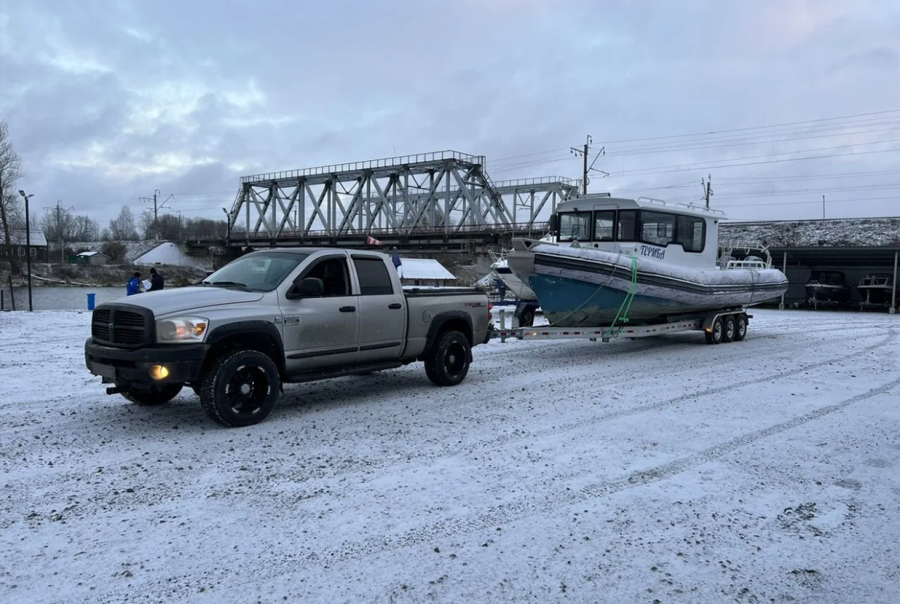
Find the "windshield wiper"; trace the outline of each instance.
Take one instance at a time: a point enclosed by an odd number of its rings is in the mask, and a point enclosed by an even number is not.
[[[207,285],[217,286],[234,287],[238,287],[246,291],[250,291],[247,285],[242,283],[230,281],[221,281],[211,282],[203,281],[202,284]]]

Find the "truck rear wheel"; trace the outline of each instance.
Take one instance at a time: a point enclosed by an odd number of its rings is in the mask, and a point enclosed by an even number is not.
[[[462,382],[468,373],[469,367],[470,344],[465,335],[457,331],[448,331],[439,337],[425,358],[425,367],[426,373],[431,382],[438,386],[453,386]]]
[[[165,384],[148,390],[144,390],[132,387],[121,393],[124,398],[140,406],[155,406],[167,403],[177,396],[183,388],[183,384],[177,383]]]
[[[277,401],[280,388],[280,376],[275,363],[264,353],[252,350],[240,350],[223,356],[216,360],[203,377],[200,392],[201,405],[209,418],[227,427],[239,427],[252,425],[263,421],[273,409]]]

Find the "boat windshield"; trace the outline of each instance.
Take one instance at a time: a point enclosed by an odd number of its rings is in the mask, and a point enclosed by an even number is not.
[[[204,286],[214,286],[240,289],[245,291],[262,292],[268,292],[273,290],[310,254],[290,252],[266,252],[248,255],[233,261],[210,275],[200,283]]]
[[[591,241],[591,212],[560,213],[559,226],[559,241],[564,242],[576,241],[583,242]]]
[[[562,212],[558,214],[558,242],[638,242],[663,247],[673,244],[681,245],[685,252],[700,253],[706,249],[707,226],[705,218],[662,211],[640,210],[596,210],[592,211]]]

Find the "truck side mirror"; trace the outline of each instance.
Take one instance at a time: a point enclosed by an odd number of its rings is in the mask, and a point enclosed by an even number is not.
[[[291,299],[309,298],[322,296],[324,289],[324,284],[321,279],[313,277],[303,278],[299,283],[293,284],[286,294],[286,298]]]
[[[550,233],[556,235],[558,228],[558,214],[553,214],[549,217],[548,224]]]

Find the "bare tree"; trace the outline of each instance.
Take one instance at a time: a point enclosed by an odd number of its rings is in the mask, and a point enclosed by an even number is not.
[[[9,136],[8,126],[5,120],[0,120],[0,223],[2,227],[7,256],[9,260],[12,272],[16,274],[20,274],[20,267],[17,259],[13,256],[11,230],[15,229],[22,221],[18,198],[15,188],[17,180],[25,175],[21,166],[21,159],[13,149]]]
[[[84,242],[97,240],[99,236],[99,225],[97,221],[85,215],[79,215],[74,217],[74,229],[73,240]]]
[[[123,263],[126,259],[127,249],[127,245],[119,241],[108,241],[102,245],[101,252],[109,258],[110,262],[115,263]]]
[[[136,241],[140,239],[135,226],[135,222],[133,214],[128,206],[123,206],[117,218],[110,221],[108,230],[109,240],[118,241]]]

